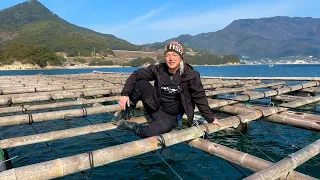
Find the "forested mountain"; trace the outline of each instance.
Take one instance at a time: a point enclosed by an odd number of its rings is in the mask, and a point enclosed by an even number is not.
[[[320,57],[320,18],[312,18],[308,17],[304,18],[298,17],[287,17],[279,16],[277,17],[254,19],[241,19],[233,22],[223,29],[218,31],[199,34],[194,36],[188,35],[182,35],[174,39],[193,48],[196,48],[213,52],[219,54],[234,54],[242,56],[248,56],[253,58],[266,57],[278,57],[300,55],[311,55],[316,57]],[[172,39],[166,40],[167,41],[145,45],[154,48],[158,48],[163,46],[164,44]]]
[[[30,56],[32,50],[28,52],[27,48],[31,45],[31,49],[41,49],[38,51],[51,53],[58,52],[64,52],[71,56],[80,54],[83,56],[87,56],[95,50],[95,52],[105,55],[113,52],[109,49],[139,50],[142,49],[140,46],[134,45],[126,41],[112,35],[99,33],[91,30],[74,25],[64,20],[52,12],[39,2],[36,0],[30,0],[28,1],[0,11],[0,58],[10,61],[14,59],[32,59]],[[43,55],[37,55],[43,57]]]

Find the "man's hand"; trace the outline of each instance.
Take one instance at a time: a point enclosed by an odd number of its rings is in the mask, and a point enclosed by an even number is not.
[[[121,96],[119,99],[118,105],[119,104],[122,110],[126,110],[126,104],[129,108],[130,106],[130,100],[128,96]]]
[[[221,127],[219,121],[218,123],[218,119],[216,118],[213,119],[215,120],[211,123],[217,125],[220,127]]]

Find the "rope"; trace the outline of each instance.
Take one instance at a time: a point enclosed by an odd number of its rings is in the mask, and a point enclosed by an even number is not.
[[[180,180],[182,180],[184,179],[180,176],[179,175],[171,166],[172,165],[168,164],[168,163],[160,154],[159,155],[157,151],[156,153],[162,160],[170,169]]]
[[[158,146],[161,146],[160,153],[161,154],[163,150],[167,148],[164,137],[163,138],[162,134],[159,135],[160,139],[158,137],[159,144],[158,142]]]
[[[238,132],[252,145],[260,152],[268,158],[273,162],[275,162],[275,160],[274,160],[269,156],[266,154],[261,150],[250,140],[242,133],[238,130],[235,130]]]
[[[29,120],[28,124],[31,125],[34,121],[33,122],[33,117],[31,113],[28,113]]]
[[[9,108],[12,104],[13,106],[13,102],[11,97],[9,97],[7,101],[7,105]]]
[[[204,132],[203,139],[208,139],[209,137],[209,129],[207,125],[206,124],[202,124],[205,126],[206,130]]]
[[[181,176],[179,176],[177,172],[172,168],[168,162],[166,162],[164,158],[158,153],[157,152],[156,150],[155,153],[155,154],[159,156],[161,159],[169,168],[178,178],[182,180]],[[121,143],[123,144],[124,142],[118,138],[115,137],[104,131],[102,132],[107,135],[108,135],[108,136],[113,138],[117,140]],[[85,118],[90,124],[94,124],[86,117]],[[161,136],[160,138],[162,137],[163,141],[160,140],[159,142],[160,144],[160,141],[163,142],[164,146],[165,144],[163,137]],[[112,113],[107,112],[108,114],[113,115]],[[162,152],[161,150],[160,154]]]
[[[86,108],[82,108],[83,116],[82,115],[83,118],[87,116],[87,109]]]
[[[85,173],[84,171],[80,171],[80,173],[86,177],[88,180],[89,178],[92,174],[94,167],[94,165],[93,154],[91,150],[89,153],[88,151],[89,159],[90,169],[89,173]]]
[[[233,164],[230,162],[226,160],[225,161],[235,169],[241,174],[244,176],[242,177],[246,177],[249,175],[247,175],[238,168]],[[210,139],[208,138],[212,139],[211,138],[209,135],[209,129],[207,125],[205,124],[201,124],[204,125],[206,127],[206,131],[204,131],[203,139]],[[197,126],[199,126],[199,122],[197,121],[195,121],[192,125],[193,126],[199,127]],[[221,109],[220,116],[222,112],[222,111]],[[241,120],[240,117],[239,120]],[[201,156],[200,158],[202,158]]]
[[[48,149],[50,149],[51,152],[53,152],[56,155],[56,157],[59,157],[59,155],[50,146],[47,142],[44,142],[48,148]],[[36,133],[36,134],[39,134],[39,132],[36,130],[36,128],[33,126],[33,124],[29,124]],[[31,115],[31,114],[30,114]],[[32,116],[31,117],[32,117]]]
[[[256,121],[259,122],[260,125],[264,126],[265,129],[270,132],[274,134],[281,139],[290,145],[292,145],[290,146],[296,149],[299,150],[304,147],[299,147],[290,142],[284,138],[282,137],[280,133],[277,133],[271,129],[267,126],[263,124],[260,120]],[[310,159],[315,159],[318,163],[319,161],[319,159],[315,156]],[[317,165],[314,166],[320,170],[320,167]],[[307,168],[306,171],[308,172]]]

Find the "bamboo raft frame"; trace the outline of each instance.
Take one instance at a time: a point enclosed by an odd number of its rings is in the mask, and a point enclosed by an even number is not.
[[[281,78],[271,77],[202,77],[202,82],[206,91],[210,108],[233,115],[219,120],[222,127],[212,124],[203,124],[163,134],[162,138],[166,141],[166,146],[170,146],[184,142],[191,146],[256,172],[245,179],[316,179],[307,175],[294,171],[295,168],[311,158],[319,154],[320,148],[320,139],[313,143],[303,148],[279,162],[273,163],[262,159],[201,138],[206,132],[210,134],[263,118],[267,121],[296,127],[320,133],[320,116],[312,114],[290,111],[305,105],[314,104],[320,101],[320,96],[303,97],[295,95],[287,95],[293,92],[319,93],[320,78],[298,77],[285,77]],[[117,104],[103,105],[99,103],[111,103],[116,101],[124,83],[129,74],[111,73],[97,73],[48,76],[43,75],[23,76],[0,76],[0,126],[16,126],[21,124],[34,123],[72,118],[79,118],[91,115],[115,112],[121,110]],[[92,151],[92,155],[85,153],[7,170],[0,173],[0,179],[49,179],[61,177],[85,170],[90,169],[90,158],[92,157],[94,168],[162,148],[159,144],[160,136],[152,137]],[[111,121],[106,123],[96,124],[80,127],[5,139],[0,140],[0,148],[5,149],[46,142],[116,129],[115,125]],[[251,104],[245,107],[243,103],[266,98],[284,102],[275,106],[266,106],[262,104]],[[139,116],[129,120],[139,123],[148,123],[148,116]],[[286,86],[286,81],[300,81],[295,85]],[[219,95],[232,94],[231,99]],[[265,83],[261,80],[272,80],[272,82]],[[143,107],[140,102],[137,107]],[[59,108],[64,110],[54,110]]]

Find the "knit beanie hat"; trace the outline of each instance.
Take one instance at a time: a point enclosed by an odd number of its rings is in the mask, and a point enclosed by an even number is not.
[[[183,54],[184,56],[183,49],[183,48],[181,44],[175,41],[171,41],[173,42],[170,42],[166,45],[164,49],[164,53],[165,53],[169,51],[173,51],[179,54],[182,60],[183,58]]]

